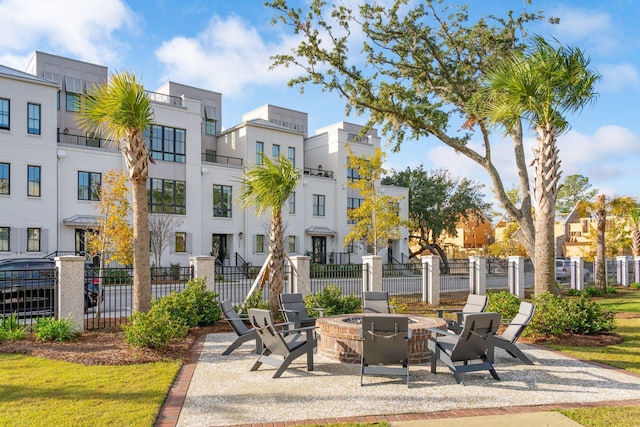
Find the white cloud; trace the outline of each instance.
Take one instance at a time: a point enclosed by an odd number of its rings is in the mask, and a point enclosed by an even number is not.
[[[616,33],[616,29],[612,22],[610,14],[578,8],[561,7],[551,11],[550,16],[560,17],[560,24],[553,26],[554,35],[564,44],[572,44],[578,43],[589,52],[597,52],[605,54],[612,51],[619,43]]]
[[[40,49],[46,47],[66,55],[70,55],[85,61],[104,63],[114,60],[119,56],[118,51],[123,45],[113,37],[115,32],[122,29],[133,30],[134,13],[122,0],[59,0],[55,1],[45,0],[1,0],[0,5],[0,26],[2,33],[0,40],[0,48],[6,52],[2,59],[4,63],[23,68],[27,63],[18,63],[24,58],[24,51],[35,45]]]
[[[271,63],[270,56],[281,53],[287,53],[292,40],[282,36],[276,43],[267,43],[255,28],[239,17],[233,16],[226,19],[214,16],[209,23],[208,27],[194,38],[180,36],[166,41],[155,51],[156,56],[164,65],[163,80],[175,80],[223,92],[227,96],[239,95],[246,85],[281,84],[293,76],[293,70],[280,67],[274,70],[268,70]]]
[[[606,64],[600,65],[598,71],[602,74],[602,78],[600,87],[602,91],[617,92],[640,87],[640,75],[636,66],[636,65],[628,63],[622,63],[618,64]]]

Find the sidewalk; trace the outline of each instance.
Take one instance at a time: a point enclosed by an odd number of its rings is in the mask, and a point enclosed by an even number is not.
[[[496,354],[496,366],[503,381],[494,381],[488,373],[467,374],[464,386],[458,385],[446,368],[439,366],[438,374],[432,375],[425,366],[411,367],[411,388],[393,378],[366,377],[366,387],[359,387],[359,366],[334,363],[317,358],[314,372],[306,372],[303,363],[294,363],[281,379],[271,379],[272,372],[269,368],[248,372],[255,358],[248,344],[230,356],[221,356],[221,352],[232,339],[232,334],[212,334],[197,341],[192,351],[200,356],[199,362],[183,366],[155,425],[164,427],[233,425],[276,426],[355,421],[388,421],[393,426],[406,427],[443,425],[442,419],[450,426],[480,426],[522,422],[522,417],[539,425],[568,426],[579,425],[558,413],[548,412],[561,408],[640,405],[640,376],[603,366],[574,359],[560,353],[533,346],[526,346],[525,350],[537,364],[531,367],[521,365],[502,352]]]

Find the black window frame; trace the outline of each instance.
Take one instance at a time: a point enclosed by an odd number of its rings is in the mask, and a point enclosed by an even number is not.
[[[0,129],[10,130],[10,119],[11,119],[10,115],[11,103],[10,99],[6,98],[0,98]],[[5,102],[6,104],[6,108],[2,107]],[[6,116],[6,122],[2,119]]]
[[[35,135],[41,135],[41,105],[33,103],[27,103],[27,130],[28,134]],[[37,112],[37,117],[32,116],[32,107],[34,113]]]
[[[232,195],[233,191],[232,186],[216,184],[213,184],[213,196],[212,200],[213,204],[213,217],[218,218],[232,218]]]
[[[152,178],[148,178],[147,183],[147,198],[150,213],[162,213],[186,215],[186,181]],[[151,190],[156,188],[156,192]]]
[[[325,216],[326,208],[326,199],[325,195],[317,194],[313,194],[313,204],[312,215],[315,216]]]
[[[98,172],[78,171],[77,192],[78,200],[89,201],[100,201],[101,176],[102,174]],[[81,175],[87,177],[85,186],[84,181],[81,185]]]
[[[11,172],[11,164],[9,163],[4,162],[0,162],[0,184],[5,181],[6,181],[6,191],[2,192],[3,185],[0,185],[0,195],[10,195],[11,179],[10,180]],[[5,168],[3,167],[6,166],[6,177],[2,176],[5,174],[1,170]]]
[[[41,179],[42,175],[41,170],[41,166],[35,165],[27,165],[27,196],[32,197],[41,197]],[[34,174],[37,170],[37,177],[31,175],[33,171]]]

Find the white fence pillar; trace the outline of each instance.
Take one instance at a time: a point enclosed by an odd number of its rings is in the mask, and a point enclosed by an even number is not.
[[[584,262],[582,257],[570,257],[570,273],[571,289],[579,290],[580,291],[584,290],[585,285],[584,280]]]
[[[634,256],[633,260],[634,266],[634,280],[636,283],[640,283],[640,256]]]
[[[190,257],[190,266],[192,266],[194,271],[194,278],[199,279],[204,279],[207,290],[211,291],[215,291],[215,257],[211,256],[196,256],[194,257]]]
[[[293,271],[292,289],[291,290],[292,293],[301,293],[304,297],[311,293],[310,284],[310,256],[291,256],[290,258]]]
[[[440,295],[440,260],[439,256],[429,255],[427,256],[422,256],[421,259],[423,267],[422,288],[422,301],[432,305],[439,305],[440,303],[439,299]]]
[[[629,286],[629,271],[628,258],[625,256],[616,256],[617,276],[617,282],[621,285],[627,287]]]
[[[59,319],[67,319],[71,321],[72,328],[77,331],[84,331],[84,304],[85,294],[84,290],[85,284],[84,257],[78,256],[64,256],[54,258],[58,272],[58,284],[57,315]]]
[[[469,291],[471,294],[486,295],[486,258],[482,256],[470,256],[469,259]]]
[[[362,257],[364,268],[367,268],[369,273],[367,274],[363,274],[363,291],[382,291],[382,257],[374,255],[368,255]],[[369,283],[367,283],[367,275],[369,280]]]
[[[508,256],[508,282],[509,292],[514,295],[518,296],[521,300],[524,298],[525,283],[524,272],[524,266],[525,258],[521,256]]]

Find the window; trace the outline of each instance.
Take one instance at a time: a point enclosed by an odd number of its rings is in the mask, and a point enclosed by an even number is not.
[[[28,165],[28,183],[27,196],[40,197],[41,193],[41,166],[34,166]]]
[[[40,135],[41,131],[41,106],[38,104],[34,104],[28,103],[28,134]]]
[[[216,130],[217,124],[215,107],[211,106],[205,105],[205,135],[216,135]]]
[[[256,164],[258,165],[262,165],[262,157],[264,150],[264,144],[265,143],[257,141],[259,142],[256,142]]]
[[[288,247],[287,252],[293,254],[297,253],[297,241],[296,236],[288,236]]]
[[[175,252],[179,253],[183,253],[186,252],[186,232],[176,232],[175,235]]]
[[[6,163],[0,163],[0,194],[6,195],[10,195],[10,164]]]
[[[0,98],[0,129],[10,129],[10,100],[6,99]]]
[[[289,147],[288,150],[288,158],[291,162],[294,168],[295,168],[295,148],[293,147]]]
[[[292,192],[289,198],[287,203],[288,213],[291,214],[295,214],[295,192]]]
[[[350,224],[354,224],[357,222],[353,219],[349,219],[349,212],[354,209],[359,208],[364,201],[364,199],[357,198],[353,198],[349,197],[348,199],[347,197],[347,223]]]
[[[322,195],[313,194],[313,215],[316,216],[325,216],[325,197],[326,196]]]
[[[280,145],[276,144],[273,144],[272,149],[272,157],[274,160],[278,158],[280,154]]]
[[[361,177],[356,169],[349,167],[347,167],[347,180],[353,182],[353,181],[361,179]]]
[[[213,185],[213,217],[219,217],[232,218],[232,186],[217,185]]]
[[[160,160],[183,163],[187,160],[185,158],[186,136],[186,130],[164,126],[154,125],[149,129],[145,130],[145,136],[153,159]]]
[[[265,251],[265,240],[264,235],[260,234],[259,234],[254,237],[256,237],[255,242],[255,253],[264,253]]]
[[[27,252],[40,252],[40,246],[41,228],[27,228]]]
[[[80,94],[72,93],[68,93],[67,91],[66,96],[66,111],[75,112],[79,112],[80,110]]]
[[[183,181],[168,180],[149,178],[147,181],[147,188],[149,204],[149,211],[155,213],[186,214],[186,183]]]
[[[101,185],[101,173],[86,172],[80,171],[78,173],[78,200],[81,200],[100,201],[99,192]]]
[[[0,251],[2,252],[6,252],[10,251],[10,228],[8,227],[0,227]]]

